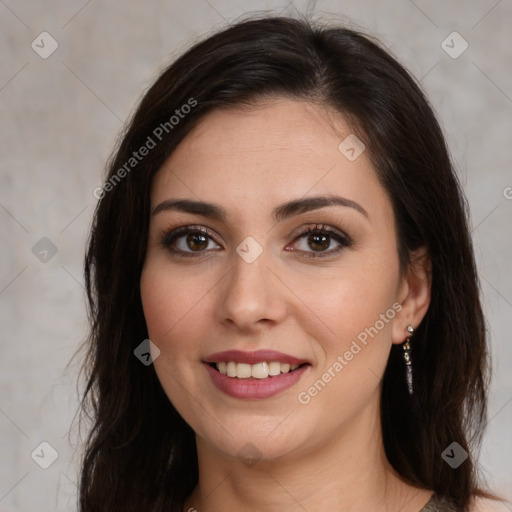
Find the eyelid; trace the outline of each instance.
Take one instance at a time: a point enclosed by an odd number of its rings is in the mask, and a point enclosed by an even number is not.
[[[295,235],[294,241],[299,238],[306,234],[313,232],[313,233],[317,232],[329,234],[335,234],[343,238],[347,242],[352,243],[352,240],[347,233],[335,227],[328,224],[322,223],[309,223],[308,225],[299,227]]]

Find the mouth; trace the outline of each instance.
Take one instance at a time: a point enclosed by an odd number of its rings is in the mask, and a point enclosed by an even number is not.
[[[276,377],[282,374],[287,374],[295,371],[305,365],[309,365],[309,363],[297,364],[282,363],[278,361],[259,362],[255,364],[242,363],[233,361],[223,361],[215,363],[209,363],[209,365],[220,373],[231,378],[244,379],[264,379]]]
[[[232,397],[236,398],[255,399],[268,398],[284,391],[294,385],[312,365],[306,360],[274,351],[264,350],[253,352],[245,352],[232,350],[210,355],[202,362],[213,383],[219,390]]]

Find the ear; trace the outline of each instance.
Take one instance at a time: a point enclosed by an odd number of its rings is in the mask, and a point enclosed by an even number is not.
[[[400,344],[404,342],[408,335],[407,327],[411,325],[415,330],[423,319],[429,307],[431,298],[431,261],[427,249],[423,247],[418,249],[411,254],[410,264],[401,280],[398,293],[398,302],[401,304],[402,308],[396,316],[393,324],[392,337],[393,344]]]

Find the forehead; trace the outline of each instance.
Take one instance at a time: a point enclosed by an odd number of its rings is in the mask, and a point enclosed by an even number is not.
[[[296,100],[278,99],[242,109],[215,110],[206,115],[179,145],[155,177],[152,192],[152,205],[172,197],[184,197],[228,203],[241,210],[254,200],[260,207],[303,196],[337,192],[363,204],[372,203],[374,209],[388,208],[386,195],[365,152],[352,162],[339,149],[340,143],[353,134],[351,128],[342,116],[319,106]]]

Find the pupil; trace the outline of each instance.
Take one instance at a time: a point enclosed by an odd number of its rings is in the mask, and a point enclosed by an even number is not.
[[[187,244],[189,248],[193,250],[196,249],[204,249],[207,245],[207,240],[205,235],[194,233],[195,234],[190,234],[187,238]]]
[[[319,248],[321,249],[325,249],[329,246],[328,239],[329,239],[328,235],[316,234],[312,234],[314,235],[310,235],[309,240],[312,244],[318,245],[322,245],[323,246]],[[322,242],[317,240],[322,239]]]

